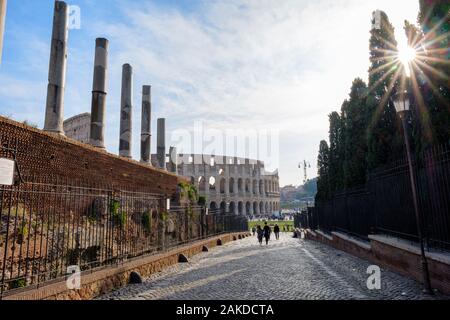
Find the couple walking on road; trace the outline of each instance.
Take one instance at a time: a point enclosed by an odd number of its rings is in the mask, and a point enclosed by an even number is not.
[[[256,234],[255,233],[256,230],[258,240],[261,246],[263,242],[263,238],[265,238],[266,245],[268,245],[272,231],[270,227],[266,221],[265,224],[264,228],[260,228],[262,227],[259,225],[255,228],[257,229],[253,228],[254,232],[252,233]],[[279,237],[280,229],[278,225],[275,225],[274,230],[275,236],[278,241],[279,239]]]

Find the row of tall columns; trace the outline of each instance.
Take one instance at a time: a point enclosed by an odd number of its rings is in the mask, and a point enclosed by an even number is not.
[[[54,10],[48,85],[44,131],[64,135],[63,126],[64,94],[67,64],[68,24],[68,5],[63,1],[55,1]],[[96,38],[91,106],[90,145],[101,149],[105,149],[105,127],[108,63],[108,53],[109,41],[104,38]],[[133,70],[130,64],[124,64],[122,70],[121,108],[120,115],[120,131],[119,154],[123,157],[131,158],[132,142],[133,78]],[[142,89],[141,145],[140,159],[142,163],[151,164],[151,87],[145,84]],[[165,119],[158,119],[157,126],[157,159],[159,168],[166,169],[165,160]],[[0,55],[3,32],[3,25],[6,8],[6,0],[0,0]],[[171,171],[176,173],[176,148],[171,148]]]
[[[1,66],[2,56],[3,46],[3,42],[5,26],[6,14],[7,4],[7,0],[0,0],[0,64]]]

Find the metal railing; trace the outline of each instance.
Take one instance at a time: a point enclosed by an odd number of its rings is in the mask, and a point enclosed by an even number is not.
[[[130,259],[170,249],[176,246],[227,232],[247,232],[247,221],[245,217],[211,212],[208,215],[203,207],[179,207],[166,211],[166,199],[160,195],[134,191],[116,190],[100,186],[84,187],[50,182],[49,178],[35,178],[27,177],[26,182],[15,186],[0,186],[0,296],[19,288],[37,286],[52,280],[66,277],[70,266],[78,266],[82,272],[111,265],[121,264]]]
[[[414,212],[411,188],[406,161],[398,161],[395,165],[382,169],[370,176],[366,185],[359,188],[335,194],[330,200],[317,202],[315,207],[298,215],[296,219],[297,225],[314,229],[318,228],[326,232],[341,231],[351,234],[360,238],[367,239],[369,234],[376,233],[388,234],[416,242],[418,238],[417,227]],[[420,211],[422,217],[424,234],[426,246],[439,249],[450,250],[450,145],[446,144],[430,150],[422,155],[420,163],[414,163],[413,170],[416,177],[416,187],[418,191]]]

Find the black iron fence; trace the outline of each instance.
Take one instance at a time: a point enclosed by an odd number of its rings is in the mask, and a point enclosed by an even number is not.
[[[377,233],[389,234],[417,242],[418,236],[413,204],[412,191],[408,174],[408,167],[405,159],[388,168],[385,168],[370,176],[367,184],[363,187],[335,194],[329,201],[317,202],[314,208],[309,208],[307,212],[303,212],[296,217],[296,226],[322,230],[326,232],[337,231],[342,231],[364,239],[370,234]],[[446,250],[450,250],[450,145],[444,145],[428,151],[421,157],[421,161],[413,164],[419,198],[420,213],[422,217],[425,241],[427,246]]]
[[[32,181],[13,186],[0,186],[0,297],[8,291],[29,286],[36,286],[54,279],[65,277],[69,266],[78,266],[82,272],[109,265],[120,264],[132,258],[165,250],[182,244],[227,232],[247,231],[247,221],[245,217],[230,215],[221,215],[211,211],[208,215],[203,207],[181,207],[166,209],[166,199],[160,195],[134,191],[120,191],[97,186],[93,187],[70,186],[66,184],[49,183],[49,179],[40,179],[33,177],[26,177],[25,181]]]

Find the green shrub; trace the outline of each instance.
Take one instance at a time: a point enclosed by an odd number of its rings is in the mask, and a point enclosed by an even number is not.
[[[125,226],[127,219],[127,213],[123,211],[120,210],[120,201],[113,199],[110,204],[110,211],[114,224],[116,224],[122,227]]]
[[[142,224],[144,227],[148,232],[151,232],[152,226],[152,220],[151,213],[149,212],[145,212],[142,216]]]
[[[168,220],[169,216],[170,215],[166,212],[164,211],[160,213],[159,217],[161,221],[166,222]]]
[[[10,289],[13,289],[22,288],[26,286],[26,280],[24,279],[17,279],[10,282]]]
[[[24,238],[28,235],[28,231],[27,222],[25,221],[23,221],[21,225],[22,226],[19,226],[17,231],[18,235]]]
[[[202,206],[206,205],[206,197],[204,196],[199,196],[198,199],[198,205]]]

